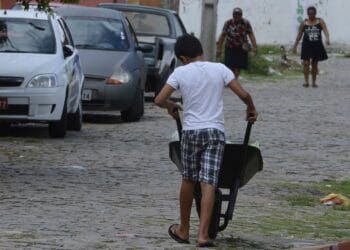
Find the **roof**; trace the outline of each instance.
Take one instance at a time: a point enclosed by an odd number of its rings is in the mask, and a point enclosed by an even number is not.
[[[127,4],[109,3],[101,3],[96,6],[102,7],[106,7],[115,9],[122,10],[144,11],[155,12],[172,13],[176,13],[176,11],[168,9],[158,7],[154,7],[142,5],[132,4]]]
[[[48,20],[49,13],[42,11],[38,11],[16,10],[0,10],[0,17],[16,18],[33,19]]]
[[[63,7],[58,7],[54,9],[55,12],[62,16],[79,16],[100,17],[117,19],[121,19],[122,14],[118,11],[109,9],[93,7],[77,6],[61,6]]]

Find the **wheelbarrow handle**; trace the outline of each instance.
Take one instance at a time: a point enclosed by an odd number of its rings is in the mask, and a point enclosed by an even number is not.
[[[253,123],[251,122],[247,122],[247,124],[245,134],[243,144],[245,148],[248,145],[250,136],[251,130]]]
[[[181,142],[182,136],[182,124],[179,116],[176,120],[176,122],[178,133],[179,139]]]

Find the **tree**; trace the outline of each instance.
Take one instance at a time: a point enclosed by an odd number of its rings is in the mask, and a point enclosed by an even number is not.
[[[38,10],[46,10],[50,11],[51,10],[49,4],[50,6],[50,2],[54,0],[36,0],[36,1],[38,5]],[[18,2],[21,2],[24,7],[25,10],[28,10],[29,8],[29,2],[30,4],[31,0],[18,0]],[[71,3],[75,4],[79,3],[79,0],[60,0],[61,3]]]

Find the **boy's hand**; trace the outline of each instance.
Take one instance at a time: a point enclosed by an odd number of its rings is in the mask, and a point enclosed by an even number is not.
[[[256,110],[247,110],[247,116],[246,120],[251,123],[254,123],[257,119],[258,114]]]
[[[182,107],[179,105],[175,103],[171,102],[169,102],[168,104],[167,111],[168,109],[168,114],[172,116],[175,120],[179,118],[179,110],[182,110]]]

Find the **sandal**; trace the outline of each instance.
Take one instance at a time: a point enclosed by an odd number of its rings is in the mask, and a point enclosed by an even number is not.
[[[313,84],[312,85],[313,88],[317,88],[319,86],[315,83]]]
[[[178,236],[176,232],[176,230],[179,225],[177,224],[173,224],[169,227],[168,232],[168,233],[171,237],[173,239],[177,242],[180,243],[184,244],[188,244],[190,243],[188,239],[183,239]]]
[[[305,87],[309,87],[309,84],[307,83],[305,83],[301,86]]]

